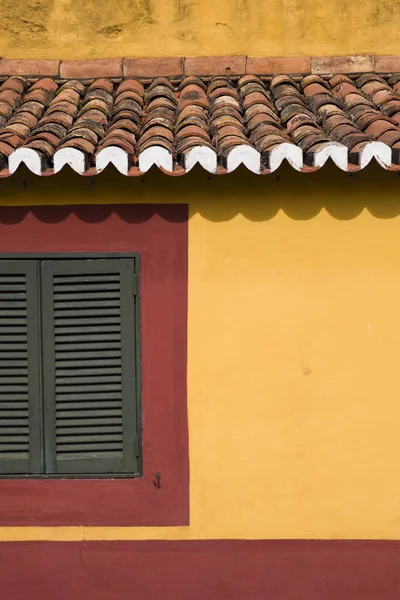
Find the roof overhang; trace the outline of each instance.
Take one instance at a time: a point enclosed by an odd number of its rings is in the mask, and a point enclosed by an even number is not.
[[[169,175],[183,175],[199,163],[207,172],[219,174],[230,173],[242,164],[255,174],[271,174],[286,160],[299,172],[313,172],[331,160],[343,171],[356,172],[375,160],[386,170],[400,170],[400,57],[372,57],[368,55],[356,57],[293,58],[205,57],[201,58],[121,59],[64,62],[47,60],[43,61],[0,60],[0,177],[11,175],[24,163],[34,174],[47,176],[58,172],[67,165],[81,175],[93,175],[101,172],[111,164],[123,175],[142,175],[155,165]]]

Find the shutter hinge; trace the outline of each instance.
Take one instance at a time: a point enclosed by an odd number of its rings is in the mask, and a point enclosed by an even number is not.
[[[139,440],[138,436],[137,435],[135,438],[135,448],[136,456],[138,459],[140,455]]]
[[[133,296],[136,296],[137,294],[137,278],[136,273],[134,273],[133,278]]]

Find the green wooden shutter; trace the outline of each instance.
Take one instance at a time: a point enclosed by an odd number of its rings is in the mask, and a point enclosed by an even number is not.
[[[68,474],[133,473],[137,472],[137,443],[135,358],[134,259],[81,259],[42,261],[43,361],[45,428],[45,469],[47,473]]]
[[[22,261],[0,260],[0,474],[30,474],[41,473],[43,464],[41,449],[42,439],[40,405],[40,368],[38,286],[37,261]]]

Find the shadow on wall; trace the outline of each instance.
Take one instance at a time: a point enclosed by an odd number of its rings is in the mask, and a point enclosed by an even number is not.
[[[342,172],[331,163],[313,174],[300,174],[287,164],[271,175],[259,176],[251,174],[244,167],[229,175],[217,176],[208,174],[199,167],[181,177],[172,177],[164,174],[155,168],[142,177],[124,177],[112,167],[92,178],[79,176],[68,168],[53,177],[37,177],[23,167],[14,175],[0,181],[0,204],[8,208],[0,212],[0,221],[10,223],[21,220],[26,211],[10,212],[10,206],[22,206],[62,204],[67,205],[75,204],[144,203],[150,204],[177,203],[187,203],[190,207],[190,217],[199,212],[204,218],[214,222],[227,221],[240,214],[252,221],[264,221],[273,219],[280,210],[293,220],[307,220],[315,217],[324,209],[334,218],[340,220],[354,219],[365,209],[378,219],[390,219],[400,215],[400,174],[386,171],[376,164],[371,164],[361,172],[352,175]],[[110,214],[111,208],[104,208],[104,219]],[[83,213],[90,221],[90,214],[86,209]],[[148,219],[155,212],[149,207]],[[162,206],[154,210],[162,215]],[[65,216],[72,210],[66,207]],[[56,220],[61,217],[58,210]]]

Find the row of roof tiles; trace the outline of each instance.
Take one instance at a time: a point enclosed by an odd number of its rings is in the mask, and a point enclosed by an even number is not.
[[[358,171],[375,158],[385,169],[400,170],[400,73],[385,77],[377,73],[366,73],[353,78],[343,74],[326,77],[311,75],[295,78],[285,74],[266,79],[255,75],[246,75],[237,79],[224,75],[208,78],[190,76],[179,79],[159,77],[146,84],[135,78],[126,78],[116,83],[109,78],[94,79],[90,82],[75,80],[58,82],[50,78],[39,78],[33,83],[21,76],[7,77],[0,86],[0,176],[11,175],[23,162],[37,175],[53,174],[68,165],[81,174],[91,175],[102,171],[111,163],[124,175],[140,175],[155,165],[170,174],[182,175],[198,163],[211,173],[231,172],[243,163],[253,173],[269,173],[275,171],[285,158],[297,170],[306,172],[318,169],[330,158],[344,171]]]

